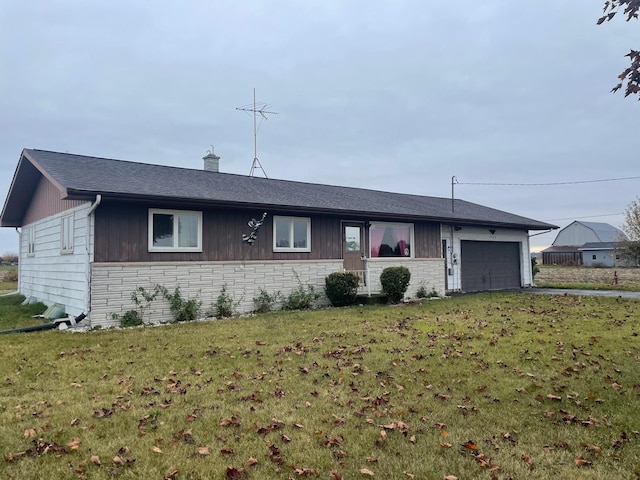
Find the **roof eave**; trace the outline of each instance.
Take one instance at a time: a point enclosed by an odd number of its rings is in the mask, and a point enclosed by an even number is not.
[[[134,195],[129,193],[67,189],[64,196],[65,199],[89,200],[100,194],[105,201],[112,200],[133,200],[148,203],[155,202],[164,203],[169,202],[182,205],[215,206],[264,209],[284,210],[303,213],[336,214],[355,217],[369,217],[392,220],[390,219],[413,221],[429,221],[450,224],[473,226],[488,226],[502,228],[508,228],[524,230],[548,230],[560,228],[554,225],[548,224],[514,223],[510,222],[498,222],[491,220],[481,220],[465,218],[456,218],[440,216],[404,214],[344,209],[332,209],[317,207],[305,207],[283,204],[270,204],[254,202],[243,202],[219,200],[200,199],[187,197],[170,197],[155,195]]]

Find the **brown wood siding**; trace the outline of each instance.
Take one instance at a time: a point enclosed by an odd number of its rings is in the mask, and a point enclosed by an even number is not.
[[[250,260],[294,260],[337,259],[341,258],[341,241],[340,218],[333,216],[311,216],[311,239],[312,251],[295,253],[285,252],[273,252],[273,215],[291,215],[286,212],[275,212],[271,213],[259,231],[258,237],[252,247],[241,241],[243,234],[249,234],[252,230],[246,223],[252,218],[260,218],[263,212],[256,210],[230,209],[200,209],[203,213],[203,251],[195,253],[172,253],[148,252],[148,208],[171,208],[166,206],[152,205],[136,205],[103,201],[96,211],[95,232],[95,262],[183,261],[227,261]]]
[[[435,222],[416,222],[414,225],[415,257],[418,258],[442,258],[441,241],[441,231],[440,224]]]
[[[23,224],[29,224],[38,221],[55,214],[60,213],[85,203],[85,201],[79,200],[65,200],[60,198],[60,192],[50,181],[43,177],[41,177],[33,194],[32,199],[26,212],[23,220]]]
[[[258,237],[252,247],[241,241],[242,235],[251,233],[251,229],[246,223],[252,218],[260,218],[263,211],[252,209],[218,208],[214,209],[195,209],[203,212],[203,251],[195,253],[172,253],[148,252],[148,208],[172,208],[165,205],[139,205],[116,202],[103,201],[96,211],[95,232],[95,262],[191,261],[287,260],[342,259],[342,218],[335,215],[305,215],[282,211],[270,211],[264,224],[259,231]],[[273,252],[273,215],[292,216],[308,216],[311,220],[311,252]],[[440,258],[440,224],[431,222],[417,222],[414,228],[416,258]]]

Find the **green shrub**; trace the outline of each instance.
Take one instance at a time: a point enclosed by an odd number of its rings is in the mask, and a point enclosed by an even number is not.
[[[272,310],[275,304],[281,297],[281,293],[282,292],[278,291],[273,294],[269,294],[265,289],[261,287],[259,291],[259,296],[252,298],[255,306],[255,312],[260,313],[264,313],[268,312]]]
[[[174,322],[183,322],[196,320],[199,316],[201,305],[201,301],[194,299],[184,299],[181,294],[179,287],[176,287],[173,294],[170,294],[166,288],[160,287],[161,290],[164,296],[170,303],[170,310],[174,317]]]
[[[314,287],[311,285],[307,285],[306,289],[301,283],[296,289],[291,292],[283,302],[283,309],[288,310],[301,310],[313,308],[315,301],[321,296],[316,293]]]
[[[430,298],[434,298],[439,297],[439,295],[435,289],[435,287],[432,287],[431,291],[427,291],[426,287],[422,284],[417,291],[416,293],[416,297],[420,299]]]
[[[139,311],[135,310],[128,310],[121,316],[116,316],[119,320],[120,326],[124,328],[138,326],[142,325],[144,323]]]
[[[539,273],[540,269],[537,263],[537,258],[535,257],[531,257],[531,263],[532,273],[532,277],[535,278],[536,274]]]
[[[333,306],[346,306],[355,304],[357,297],[357,293],[359,282],[359,277],[357,273],[353,272],[334,272],[325,277],[325,292],[330,301]]]
[[[217,318],[225,318],[232,317],[235,312],[235,308],[237,305],[233,298],[227,291],[227,286],[228,285],[224,284],[214,306],[214,316]]]
[[[395,267],[388,267],[383,270],[380,276],[380,281],[384,292],[391,303],[398,303],[402,300],[410,282],[411,274],[408,268],[401,266]]]

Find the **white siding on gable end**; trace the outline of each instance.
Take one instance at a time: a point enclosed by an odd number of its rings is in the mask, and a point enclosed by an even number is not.
[[[65,313],[76,316],[86,310],[88,298],[89,259],[92,259],[92,232],[87,232],[88,219],[87,214],[91,203],[87,203],[83,205],[25,226],[21,237],[20,280],[19,289],[22,294],[28,297],[33,297],[46,304],[59,303],[65,306]],[[63,217],[74,216],[70,225],[74,226],[71,232],[73,250],[62,252]],[[34,254],[28,255],[29,231],[35,231]]]

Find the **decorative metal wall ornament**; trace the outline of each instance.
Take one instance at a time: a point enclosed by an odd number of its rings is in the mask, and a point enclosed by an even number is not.
[[[242,241],[252,246],[257,237],[260,228],[263,224],[266,218],[267,214],[268,213],[264,212],[261,219],[257,221],[254,217],[248,222],[248,226],[252,228],[250,235],[242,234]]]

